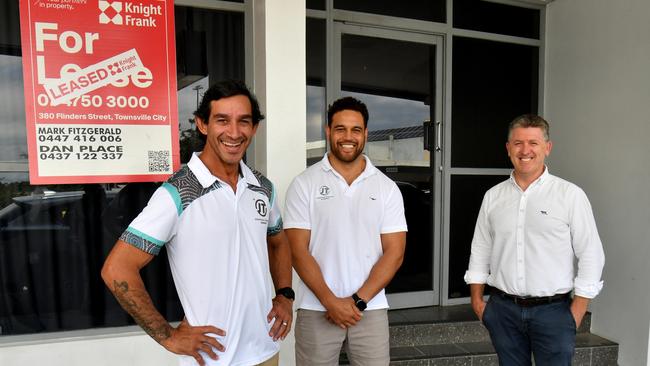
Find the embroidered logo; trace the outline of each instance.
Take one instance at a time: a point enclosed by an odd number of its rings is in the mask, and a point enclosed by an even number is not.
[[[334,196],[330,195],[331,190],[329,186],[324,185],[319,187],[318,192],[319,196],[316,197],[316,199],[321,200],[325,200],[329,199],[333,197]]]
[[[542,210],[539,212],[543,215],[548,215],[547,211]]]
[[[370,200],[376,201],[375,200],[377,199],[373,196],[369,196]]]
[[[255,201],[255,208],[259,215],[263,217],[265,217],[267,213],[267,208],[266,204],[263,199],[259,199]]]

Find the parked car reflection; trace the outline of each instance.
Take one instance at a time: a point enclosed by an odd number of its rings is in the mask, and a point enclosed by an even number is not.
[[[145,204],[157,185],[149,183],[128,184],[122,189],[105,190],[98,184],[83,186],[83,190],[66,192],[45,191],[27,196],[13,198],[11,203],[0,211],[0,334],[16,334],[132,324],[133,320],[126,315],[105,288],[99,274],[105,257],[119,235]],[[162,255],[151,263],[142,273],[145,282],[152,290],[152,298],[163,314],[173,319],[180,319],[182,315],[169,273],[166,255]]]

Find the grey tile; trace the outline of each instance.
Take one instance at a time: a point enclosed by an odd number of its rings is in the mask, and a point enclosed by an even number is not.
[[[449,358],[443,358],[431,359],[429,365],[432,366],[472,366],[472,361],[471,357],[451,357]]]
[[[429,366],[429,360],[424,359],[426,360],[416,360],[398,361],[394,361],[390,362],[390,366]]]
[[[390,341],[392,346],[406,346],[426,344],[436,344],[459,343],[489,341],[489,334],[483,325],[478,322],[459,322],[440,324],[422,324],[395,326],[390,327]]]
[[[424,345],[416,346],[425,356],[433,358],[434,357],[445,357],[458,356],[469,355],[469,352],[453,344],[436,344],[434,345]]]
[[[464,305],[448,306],[442,307],[438,306],[407,309],[393,310],[389,311],[388,315],[390,324],[393,325],[425,323],[439,323],[465,321],[478,321],[470,305]]]
[[[589,333],[582,333],[576,335],[576,347],[586,347],[609,346],[613,346],[617,344],[613,342],[599,336]]]
[[[618,350],[618,346],[608,346],[606,347],[597,347],[592,349],[592,366],[617,366]]]
[[[394,347],[390,349],[390,354],[391,360],[406,360],[410,359],[423,358],[424,353],[415,347]]]
[[[486,354],[495,354],[496,352],[491,342],[473,342],[471,343],[462,343],[455,345],[465,350],[469,353],[473,355]]]
[[[572,366],[590,366],[591,364],[591,353],[592,349],[590,348],[576,348],[574,356],[572,362]]]
[[[585,333],[590,331],[591,327],[591,313],[587,312],[583,318],[582,322],[580,326],[577,330],[578,333]]]
[[[472,366],[497,366],[499,365],[498,358],[496,355],[482,355],[478,356],[473,356],[472,359]]]

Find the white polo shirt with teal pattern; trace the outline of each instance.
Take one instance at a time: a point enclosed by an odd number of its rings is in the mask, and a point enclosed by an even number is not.
[[[195,153],[187,165],[177,172],[153,194],[148,204],[119,239],[155,256],[165,245],[176,288],[188,322],[196,326],[211,325],[226,331],[226,336],[216,336],[217,340],[226,347],[224,353],[214,350],[220,357],[216,362],[203,354],[206,365],[253,365],[267,360],[279,351],[279,346],[268,334],[271,327],[266,318],[272,307],[274,288],[270,274],[266,235],[274,235],[282,230],[282,220],[275,200],[276,194],[271,181],[240,162],[240,176],[235,193],[227,183],[215,178]],[[190,356],[181,356],[180,365],[195,365],[196,361]]]

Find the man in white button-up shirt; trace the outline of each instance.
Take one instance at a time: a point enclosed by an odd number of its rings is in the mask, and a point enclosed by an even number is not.
[[[604,254],[589,201],[583,191],[575,185],[550,174],[544,163],[552,148],[548,124],[543,118],[535,115],[522,115],[511,122],[506,147],[514,169],[509,179],[491,188],[485,195],[479,212],[472,244],[470,262],[464,279],[470,285],[472,307],[489,331],[501,365],[531,365],[531,352],[537,366],[550,365],[570,365],[575,347],[575,333],[585,314],[590,300],[600,292],[603,284],[600,279],[604,262]],[[495,288],[487,304],[483,299],[485,283]]]

